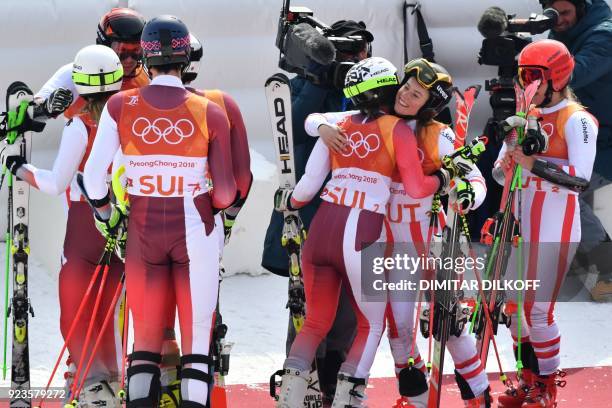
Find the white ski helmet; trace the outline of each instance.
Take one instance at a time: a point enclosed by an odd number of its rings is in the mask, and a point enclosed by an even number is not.
[[[83,48],[76,55],[73,63],[72,78],[77,90],[80,95],[84,95],[120,91],[123,77],[123,68],[118,56],[111,48],[101,45],[91,45]]]
[[[389,61],[380,57],[372,57],[363,60],[351,67],[347,73],[345,79],[344,95],[352,101],[358,109],[369,108],[375,108],[392,102],[398,87],[397,68]]]
[[[199,72],[200,66],[200,62],[203,56],[203,49],[202,45],[198,39],[190,32],[190,47],[191,45],[190,60],[188,65],[185,69],[182,74],[182,81],[184,84],[188,84],[196,79]]]

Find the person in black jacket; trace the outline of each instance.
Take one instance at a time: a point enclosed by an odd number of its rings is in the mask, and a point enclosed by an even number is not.
[[[303,176],[306,164],[317,139],[307,135],[304,126],[304,121],[309,114],[317,112],[334,112],[348,110],[348,100],[343,96],[342,89],[329,85],[316,84],[301,75],[290,80],[292,107],[293,139],[297,182]],[[346,351],[352,342],[355,333],[356,319],[343,287],[334,324],[327,337],[317,350],[317,368],[319,376],[319,382],[325,403],[331,403],[334,395],[338,371],[345,358]],[[289,260],[286,249],[281,246],[281,238],[283,223],[283,215],[273,210],[266,234],[261,266],[273,273],[282,276],[288,276]],[[368,57],[371,49],[370,45],[374,38],[364,23],[351,20],[339,20],[331,26],[331,36],[361,36],[363,40],[363,47],[358,53],[348,54],[336,51],[336,60],[357,62]],[[306,206],[300,209],[299,213],[305,229],[307,230],[321,201],[318,196]],[[312,62],[309,71],[323,76],[331,68]],[[287,354],[295,336],[295,330],[290,317],[286,346]]]

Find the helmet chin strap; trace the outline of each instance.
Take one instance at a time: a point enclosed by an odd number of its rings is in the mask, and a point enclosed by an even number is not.
[[[549,79],[548,84],[547,91],[546,91],[544,99],[537,107],[545,107],[549,105],[552,99],[553,91],[552,81],[550,80]]]

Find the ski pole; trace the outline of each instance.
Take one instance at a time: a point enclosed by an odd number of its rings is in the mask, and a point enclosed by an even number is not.
[[[86,354],[89,344],[95,321],[101,301],[106,281],[110,267],[110,259],[114,250],[115,242],[115,238],[113,237],[107,241],[106,248],[103,256],[105,257],[100,262],[104,267],[101,281],[99,286],[93,311],[89,323],[83,347],[83,355]],[[72,386],[70,395],[74,397],[79,383],[79,379],[82,373],[84,360],[82,357],[79,362]],[[83,377],[83,382],[86,380]]]
[[[83,374],[83,380],[75,392],[74,397],[73,405],[75,405],[74,402],[77,401],[92,364],[97,351],[109,322],[114,313],[115,307],[120,296],[124,285],[125,277],[125,273],[123,273],[119,283],[116,288],[114,295],[100,330],[91,352]]]
[[[129,323],[129,309],[127,291],[124,297],[124,308],[123,331],[122,351],[121,366],[121,375],[120,388],[118,392],[118,397],[122,400],[126,397],[125,384],[125,372],[127,357],[127,347]]]
[[[500,374],[500,378],[503,383],[507,385],[508,378],[503,370],[495,336],[492,336],[491,338],[494,348],[494,350],[498,365]],[[478,271],[478,267],[473,269],[477,281],[479,296],[484,300],[483,282]],[[489,327],[493,327],[489,309],[485,304],[482,309],[484,313],[485,318]],[[461,214],[460,218],[464,232],[465,236],[469,237],[469,231],[465,215]],[[472,246],[468,238],[468,245],[469,249],[470,257],[475,258],[475,254]]]
[[[43,399],[39,402],[39,407],[42,407],[46,395],[55,375],[64,353],[78,323],[88,301],[103,265],[99,262],[91,278],[82,300],[80,304],[75,317],[71,325],[53,369],[51,376],[45,388],[45,392],[43,394]]]
[[[8,317],[9,283],[10,255],[10,249],[12,245],[11,231],[12,217],[12,175],[3,165],[3,178],[6,173],[9,172],[8,181],[8,190],[7,221],[7,228],[5,240],[6,244],[5,279],[5,291],[4,324],[4,333],[3,337],[4,339],[3,348],[3,380],[6,380],[7,365],[8,323]],[[2,183],[0,181],[0,189]]]

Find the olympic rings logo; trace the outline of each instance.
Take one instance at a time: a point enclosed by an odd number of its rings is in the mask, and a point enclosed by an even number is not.
[[[425,155],[422,149],[417,147],[417,155],[418,153],[420,163],[423,163],[425,159]]]
[[[362,159],[366,157],[371,153],[376,151],[380,148],[381,144],[379,136],[375,134],[368,134],[365,138],[361,132],[356,132],[351,134],[348,138],[348,153],[342,153],[343,157],[348,157],[354,154]]]
[[[554,125],[551,123],[544,123],[541,128],[544,133],[549,137],[554,133]]]
[[[192,122],[186,119],[180,119],[174,123],[169,118],[157,118],[151,123],[148,118],[140,117],[133,122],[132,131],[135,136],[142,138],[143,142],[147,144],[157,144],[162,138],[167,144],[174,145],[181,143],[184,138],[190,137],[194,134],[195,128]]]

